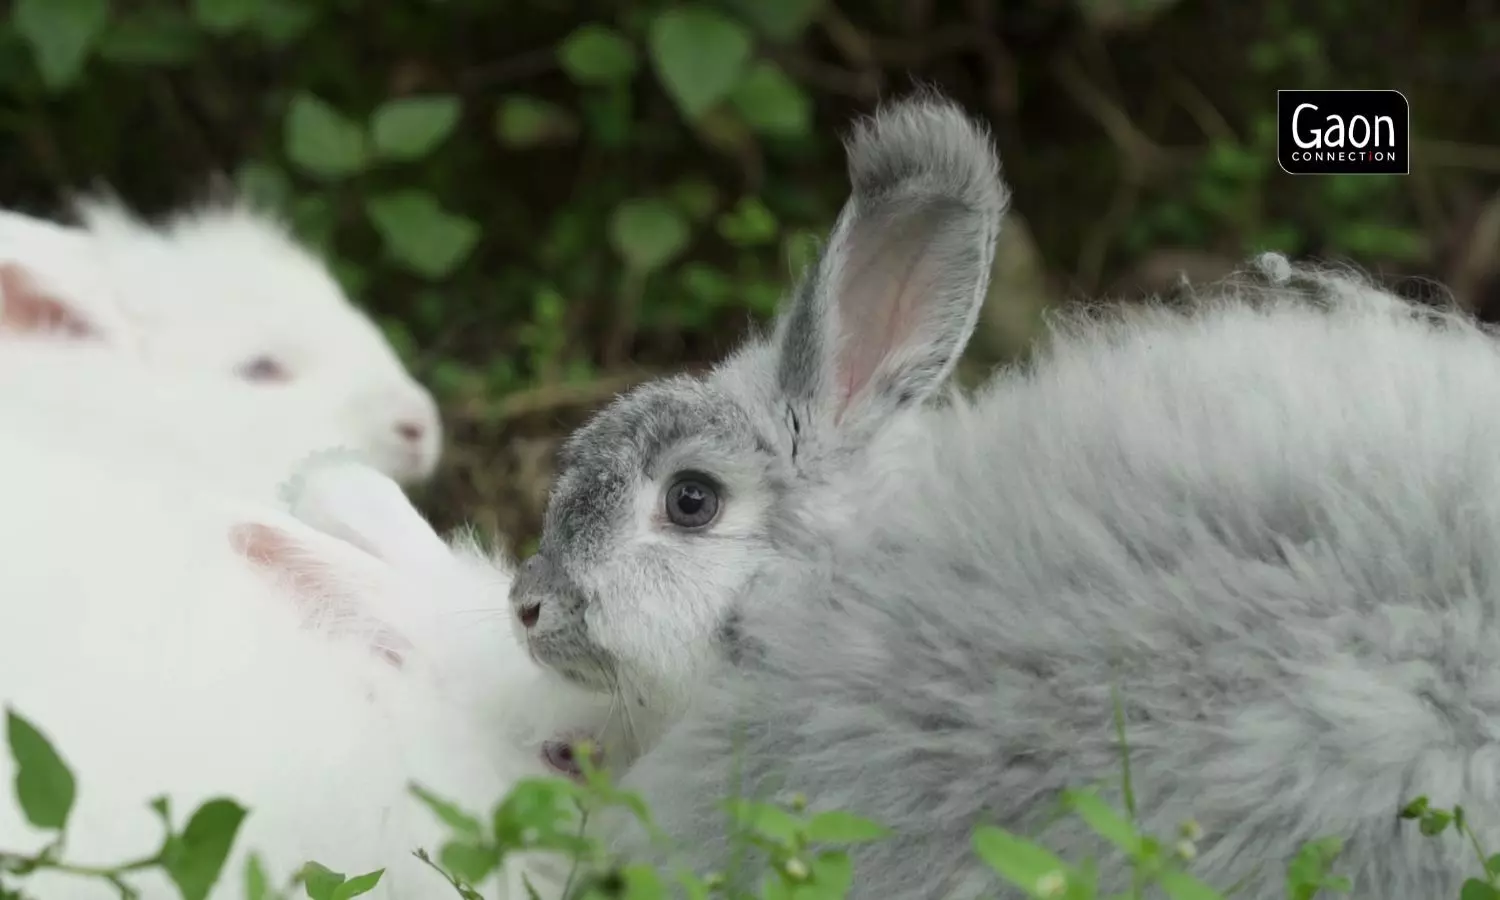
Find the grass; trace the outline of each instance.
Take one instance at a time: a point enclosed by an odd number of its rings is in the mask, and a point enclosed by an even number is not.
[[[783,804],[732,798],[724,803],[738,839],[762,861],[759,872],[696,872],[613,857],[585,828],[591,818],[608,809],[622,810],[636,819],[659,845],[670,849],[670,840],[655,827],[644,799],[615,785],[609,773],[590,764],[590,747],[579,746],[582,782],[547,777],[522,780],[484,817],[413,784],[411,794],[448,828],[448,837],[434,852],[422,847],[413,852],[463,900],[491,900],[484,890],[513,856],[538,851],[559,854],[572,864],[564,892],[568,900],[662,900],[677,896],[703,900],[843,900],[856,880],[849,848],[885,840],[891,833],[879,823],[842,811],[809,812],[806,798],[795,794]],[[112,865],[79,865],[66,856],[68,825],[79,791],[75,775],[42,731],[14,710],[7,710],[7,739],[15,766],[14,799],[26,820],[52,838],[40,849],[30,853],[0,849],[0,900],[36,899],[26,892],[32,875],[50,870],[106,882],[125,900],[137,896],[130,876],[145,869],[162,869],[185,900],[204,900],[219,882],[247,810],[229,797],[210,798],[178,828],[168,797],[150,801],[164,831],[157,853]],[[1190,872],[1203,831],[1192,820],[1181,824],[1171,839],[1145,833],[1140,826],[1120,703],[1116,697],[1115,725],[1122,750],[1120,785],[1124,809],[1117,810],[1091,788],[1063,791],[1062,808],[1120,851],[1129,872],[1130,891],[1106,900],[1228,900],[1236,888],[1213,888]],[[982,825],[973,832],[973,853],[1000,878],[1033,900],[1105,900],[1095,860],[1066,861],[1039,843],[996,826]],[[385,870],[348,875],[323,862],[307,861],[278,884],[259,855],[251,853],[241,874],[248,900],[351,900],[376,888]],[[1461,808],[1439,809],[1420,796],[1392,815],[1415,823],[1422,834],[1437,840],[1448,834],[1471,845],[1482,875],[1467,879],[1457,900],[1500,900],[1500,856],[1484,850]],[[1337,872],[1342,840],[1333,835],[1308,842],[1284,867],[1287,900],[1311,900],[1349,893],[1351,881]],[[541,895],[527,883],[531,899]]]

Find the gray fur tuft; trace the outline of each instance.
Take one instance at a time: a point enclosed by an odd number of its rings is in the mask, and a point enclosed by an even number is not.
[[[857,123],[846,143],[849,177],[855,197],[863,199],[888,199],[896,193],[912,199],[924,197],[955,200],[976,211],[987,212],[997,217],[1008,207],[1009,197],[987,129],[952,101],[935,93],[923,92],[880,108],[874,115]]]

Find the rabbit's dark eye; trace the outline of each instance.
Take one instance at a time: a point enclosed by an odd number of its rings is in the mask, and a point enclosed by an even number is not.
[[[665,508],[668,519],[675,525],[685,528],[700,528],[709,524],[716,518],[719,508],[719,494],[712,482],[703,475],[686,475],[675,481],[666,491]]]
[[[239,377],[249,381],[262,383],[281,382],[288,380],[290,376],[285,367],[275,359],[269,356],[261,356],[250,360],[242,365],[236,370]]]

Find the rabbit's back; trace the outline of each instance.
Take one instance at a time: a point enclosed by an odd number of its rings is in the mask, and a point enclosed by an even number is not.
[[[908,461],[892,498],[837,540],[830,559],[770,579],[746,600],[738,625],[740,666],[634,773],[672,834],[716,833],[718,812],[697,796],[723,796],[737,761],[750,785],[781,785],[885,821],[899,836],[858,855],[861,896],[922,899],[993,892],[970,849],[971,829],[987,821],[1030,832],[1051,820],[1058,789],[1119,778],[1112,687],[1123,703],[1135,786],[1146,826],[1164,836],[1190,816],[1205,828],[1196,870],[1223,887],[1249,876],[1241,897],[1282,897],[1284,865],[1303,841],[1331,833],[1349,840],[1343,867],[1365,899],[1454,896],[1469,860],[1459,843],[1427,840],[1395,818],[1402,802],[1425,792],[1438,804],[1465,803],[1483,836],[1500,838],[1500,671],[1488,661],[1498,639],[1500,523],[1500,358],[1488,336],[1462,320],[1415,316],[1394,298],[1335,279],[1314,304],[1288,290],[1249,302],[1210,303],[1190,315],[1158,310],[1060,328],[1057,344],[1032,368],[1002,376],[976,400],[928,413],[929,440]],[[1103,852],[1081,824],[1066,818],[1047,827],[1043,840],[1068,855]]]

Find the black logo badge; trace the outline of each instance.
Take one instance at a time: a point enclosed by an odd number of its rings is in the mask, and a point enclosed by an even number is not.
[[[1277,153],[1279,166],[1288,174],[1408,174],[1410,161],[1409,105],[1404,95],[1395,90],[1277,90]]]

